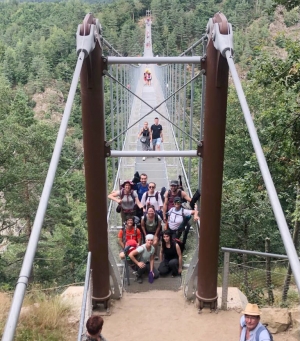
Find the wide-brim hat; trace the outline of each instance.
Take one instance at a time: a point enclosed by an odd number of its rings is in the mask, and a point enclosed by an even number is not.
[[[260,316],[262,314],[257,304],[254,304],[248,303],[246,306],[245,310],[241,312],[243,313],[241,314],[255,316]]]
[[[125,180],[121,185],[121,186],[123,189],[126,183],[127,183],[131,185],[131,187],[134,185],[132,181],[130,180]]]

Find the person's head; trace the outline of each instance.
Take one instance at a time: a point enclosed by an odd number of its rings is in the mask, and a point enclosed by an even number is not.
[[[148,186],[150,192],[153,193],[156,187],[156,184],[154,182],[150,182]]]
[[[134,225],[134,218],[130,216],[128,216],[126,220],[126,224],[127,228],[132,228]]]
[[[159,121],[158,117],[155,117],[154,121],[157,126]]]
[[[170,185],[171,190],[172,192],[176,192],[178,188],[179,185],[178,180],[171,180]]]
[[[257,304],[254,304],[248,303],[244,311],[242,311],[242,313],[243,315],[244,313],[246,326],[249,331],[254,330],[260,321],[260,317],[261,313]]]
[[[155,214],[155,207],[152,205],[150,205],[147,210],[147,214],[152,218]]]
[[[147,234],[145,238],[146,246],[150,246],[153,245],[154,237],[152,234]]]
[[[97,315],[93,315],[87,320],[86,324],[86,328],[90,336],[98,336],[100,333],[102,329],[104,322],[103,318],[102,317]]]
[[[148,122],[145,121],[143,125],[144,129],[147,129],[148,127]]]
[[[171,239],[171,234],[170,230],[166,230],[163,232],[162,245],[163,249],[167,248],[166,247],[166,244],[169,243],[170,243]]]
[[[133,185],[133,183],[129,180],[125,180],[121,186],[121,187],[125,189],[126,192],[127,190],[127,192],[131,190]]]
[[[174,200],[174,205],[176,209],[180,208],[181,207],[182,199],[179,197],[175,197]]]
[[[147,177],[148,178],[146,174],[144,173],[143,172],[140,176],[140,181],[142,185],[146,185],[147,181]]]

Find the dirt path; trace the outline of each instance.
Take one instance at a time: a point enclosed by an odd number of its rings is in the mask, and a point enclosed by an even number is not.
[[[148,341],[158,340],[175,341],[191,340],[192,341],[239,341],[239,323],[240,313],[234,310],[228,311],[219,311],[218,314],[212,313],[207,309],[200,315],[194,304],[186,301],[183,296],[182,292],[160,291],[152,291],[150,292],[130,294],[125,292],[122,299],[117,301],[112,302],[111,312],[111,316],[104,316],[105,324],[104,322],[103,335],[110,341],[131,341],[135,340]],[[286,333],[274,336],[274,341],[288,341],[292,339]]]

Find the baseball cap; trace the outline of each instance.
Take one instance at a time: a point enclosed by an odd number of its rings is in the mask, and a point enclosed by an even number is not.
[[[181,203],[182,203],[182,201],[180,197],[175,197],[174,199],[174,203],[178,202]]]
[[[170,185],[174,185],[178,186],[179,185],[178,180],[171,180]]]

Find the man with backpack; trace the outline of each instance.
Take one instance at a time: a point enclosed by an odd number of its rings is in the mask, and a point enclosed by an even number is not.
[[[173,206],[174,208],[174,199],[177,197],[188,202],[191,202],[191,199],[186,192],[179,188],[179,181],[177,180],[171,180],[170,186],[169,190],[165,192],[164,198],[163,211],[163,219],[166,224],[168,218],[167,213]]]
[[[140,178],[140,182],[136,183],[134,183],[133,189],[136,190],[138,197],[138,198],[140,202],[142,198],[144,193],[148,191],[149,187],[147,186],[149,186],[147,182],[148,177],[147,176],[145,173],[143,173],[138,177]],[[140,219],[143,214],[143,209],[137,209],[136,214]]]
[[[248,303],[244,311],[241,311],[243,315],[240,320],[240,341],[273,341],[273,338],[268,329],[260,322],[260,318],[261,312],[257,304]]]
[[[188,210],[181,207],[182,201],[183,200],[179,197],[175,197],[174,200],[174,207],[173,207],[167,212],[169,217],[164,229],[168,229],[172,232],[171,233],[173,239],[179,237],[178,233],[185,229],[185,218],[194,215],[194,220],[198,220],[199,219],[197,210]]]

